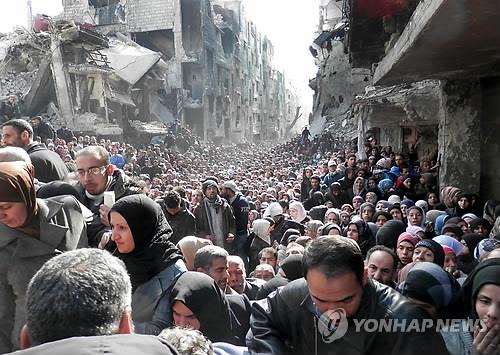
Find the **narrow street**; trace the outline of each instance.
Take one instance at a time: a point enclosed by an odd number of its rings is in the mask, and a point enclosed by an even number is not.
[[[468,0],[310,0],[128,0],[31,0],[7,6],[0,20],[0,186],[0,354],[35,354],[294,355],[365,354],[500,355],[500,143],[497,137],[500,126],[500,3]]]

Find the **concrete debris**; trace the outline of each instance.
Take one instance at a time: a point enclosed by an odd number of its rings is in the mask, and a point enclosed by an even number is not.
[[[146,133],[154,135],[166,135],[168,132],[168,127],[164,124],[160,122],[144,122],[135,120],[129,122],[132,128],[136,130],[141,133]]]

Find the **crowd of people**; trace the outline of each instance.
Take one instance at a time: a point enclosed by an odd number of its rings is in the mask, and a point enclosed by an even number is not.
[[[99,344],[132,353],[185,354],[397,354],[500,354],[500,201],[490,200],[480,206],[482,196],[450,186],[438,188],[439,162],[423,161],[378,145],[376,139],[368,139],[363,152],[357,152],[327,132],[312,139],[308,131],[283,144],[216,145],[202,142],[176,122],[163,143],[142,146],[89,136],[77,136],[65,128],[42,138],[44,122],[37,117],[30,122],[18,118],[3,123],[0,162],[0,354],[20,349],[19,354],[61,353],[70,348],[83,353]],[[418,321],[479,320],[475,327],[465,330],[425,328],[371,331],[355,327],[358,320],[414,320]],[[345,327],[331,316],[339,313],[349,321]]]

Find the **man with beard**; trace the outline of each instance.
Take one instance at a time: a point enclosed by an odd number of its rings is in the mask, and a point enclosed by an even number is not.
[[[193,211],[196,221],[196,236],[209,239],[216,245],[224,248],[229,251],[234,252],[234,242],[236,231],[236,221],[230,206],[226,201],[219,196],[218,182],[212,179],[208,179],[203,182],[202,187],[204,198]]]
[[[99,243],[104,233],[111,230],[108,218],[108,214],[110,206],[104,206],[104,191],[113,191],[116,200],[128,195],[140,193],[143,192],[139,187],[132,183],[122,170],[117,169],[110,163],[108,151],[100,146],[88,146],[78,151],[76,159],[77,172],[79,181],[75,187],[78,191],[80,195],[80,199],[86,207],[92,211],[93,215],[93,219],[87,225],[87,232],[90,246],[96,247]]]

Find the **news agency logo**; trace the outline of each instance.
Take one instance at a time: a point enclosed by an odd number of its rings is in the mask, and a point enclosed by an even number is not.
[[[336,340],[341,338],[346,334],[348,327],[348,322],[346,312],[343,308],[337,308],[339,309],[329,310],[323,313],[319,319],[318,324],[318,330],[321,336],[324,343],[331,343]]]
[[[410,332],[415,333],[422,333],[432,331],[440,332],[443,331],[451,333],[456,332],[467,332],[472,333],[478,329],[487,329],[485,324],[482,320],[474,319],[393,319],[390,318],[386,319],[352,319],[354,327],[353,331],[357,333],[361,332],[368,333],[405,333]],[[330,343],[343,337],[346,333],[349,325],[345,310],[341,308],[332,310],[328,310],[321,315],[318,321],[318,330],[324,343]]]

